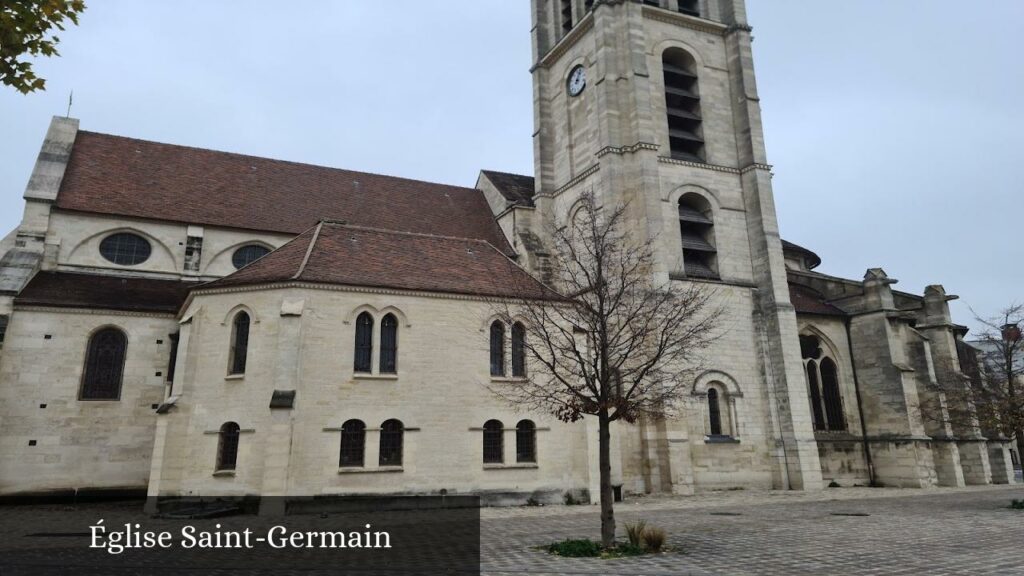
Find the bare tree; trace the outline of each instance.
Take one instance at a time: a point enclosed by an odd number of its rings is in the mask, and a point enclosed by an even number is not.
[[[722,310],[712,303],[715,292],[706,283],[680,282],[660,286],[655,283],[652,242],[640,240],[626,230],[627,206],[599,207],[591,193],[584,196],[570,224],[551,232],[559,297],[523,299],[498,311],[507,323],[522,322],[526,335],[518,345],[529,361],[528,375],[492,385],[492,391],[515,407],[551,413],[562,421],[575,422],[589,415],[598,418],[601,521],[602,545],[613,547],[615,531],[610,456],[610,424],[615,421],[635,422],[641,415],[657,418],[671,417],[679,407],[683,390],[691,386],[702,361],[702,353],[713,340]]]
[[[993,317],[985,318],[975,315],[982,328],[975,341],[957,347],[960,357],[959,365],[936,364],[936,393],[930,401],[922,404],[922,414],[927,418],[963,429],[980,428],[983,432],[1017,440],[1019,449],[1024,433],[1024,340],[1021,333],[1021,326],[1024,321],[1024,304],[1012,304]]]

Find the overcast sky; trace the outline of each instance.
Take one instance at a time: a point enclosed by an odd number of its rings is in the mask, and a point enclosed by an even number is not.
[[[11,230],[21,218],[23,192],[51,116],[65,114],[70,90],[75,90],[72,112],[85,130],[470,186],[481,168],[532,174],[532,104],[528,0],[360,1],[311,2],[294,8],[280,2],[90,0],[80,26],[61,34],[60,57],[37,62],[36,72],[47,79],[47,92],[25,96],[0,86],[0,229]],[[868,267],[883,266],[900,289],[920,293],[927,284],[940,283],[962,299],[953,304],[956,320],[971,324],[970,306],[985,316],[1024,296],[1024,184],[1024,68],[1018,26],[1024,19],[1022,0],[748,0],[769,158],[775,169],[774,190],[783,237],[814,250],[824,259],[819,271],[859,279]]]

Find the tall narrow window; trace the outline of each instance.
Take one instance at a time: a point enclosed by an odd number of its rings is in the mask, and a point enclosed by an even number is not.
[[[718,391],[714,388],[709,388],[707,394],[710,430],[710,435],[723,435],[722,426],[721,410]]]
[[[681,13],[696,17],[700,17],[699,0],[678,0],[678,11]]]
[[[229,374],[234,375],[244,374],[246,369],[248,344],[250,324],[250,317],[245,311],[237,313],[232,323],[232,329],[229,364]]]
[[[339,467],[364,467],[365,439],[365,424],[359,420],[353,419],[345,422],[342,427],[341,436],[340,461]]]
[[[484,424],[483,431],[483,461],[485,464],[492,463],[503,463],[503,425],[500,421],[494,420],[489,420]]]
[[[398,323],[396,317],[392,314],[388,314],[382,319],[381,326],[380,372],[391,374],[396,373],[397,369],[397,355]]]
[[[847,429],[838,382],[837,366],[831,358],[826,357],[821,360],[819,367],[822,385],[822,392],[828,429],[835,431],[842,431]]]
[[[402,466],[403,438],[404,428],[401,421],[394,419],[389,419],[382,424],[380,435],[379,466]]]
[[[127,337],[121,330],[114,328],[105,328],[94,333],[90,339],[87,348],[85,367],[79,396],[80,400],[116,400],[120,398],[126,354]]]
[[[806,363],[806,367],[812,412],[813,426],[815,430],[826,430],[827,427],[822,408],[817,366],[816,362],[812,360]]]
[[[714,243],[714,226],[711,207],[706,199],[695,193],[682,195],[678,204],[678,210],[684,265],[684,272],[687,277],[717,279],[719,275],[717,269],[717,253]]]
[[[561,21],[563,34],[567,34],[573,28],[572,11],[572,0],[561,0],[560,9]]]
[[[516,431],[516,454],[517,462],[522,463],[531,463],[536,462],[536,428],[533,422],[529,420],[522,420],[517,424]]]
[[[238,424],[233,422],[227,422],[220,427],[216,467],[216,471],[222,471],[235,470],[237,461],[239,442],[240,429]]]
[[[695,162],[704,162],[704,144],[702,126],[702,119],[696,63],[692,56],[683,50],[676,48],[670,48],[663,53],[663,71],[665,88],[670,150],[671,158]]]
[[[354,371],[359,372],[367,373],[371,372],[372,356],[372,346],[374,319],[368,312],[363,312],[357,317],[356,324],[355,342]]]
[[[525,346],[525,327],[522,323],[516,322],[512,327],[511,345],[512,365],[512,375],[515,377],[526,377]]]
[[[505,360],[504,356],[505,348],[505,329],[503,324],[499,321],[494,321],[490,328],[490,372],[491,376],[505,376]]]

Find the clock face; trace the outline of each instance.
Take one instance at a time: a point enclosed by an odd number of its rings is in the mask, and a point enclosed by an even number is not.
[[[586,85],[586,77],[585,68],[581,65],[577,65],[570,73],[568,81],[568,91],[571,96],[578,96],[584,89]]]

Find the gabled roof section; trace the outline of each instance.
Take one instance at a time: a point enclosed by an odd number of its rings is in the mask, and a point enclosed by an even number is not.
[[[60,209],[271,232],[298,234],[325,218],[381,229],[483,240],[512,255],[512,251],[492,215],[482,191],[474,189],[420,181],[127,138],[79,130],[55,205]]]
[[[204,289],[273,283],[300,282],[422,291],[496,297],[557,298],[555,294],[489,243],[479,240],[400,232],[354,226],[325,220],[273,252],[232,274],[204,285]]]
[[[533,177],[529,176],[486,170],[480,171],[492,182],[497,190],[510,202],[515,205],[526,206],[534,206],[533,198],[535,193],[535,182]]]
[[[39,271],[29,282],[15,299],[15,306],[42,306],[68,308],[78,308],[175,314],[186,299],[190,289],[196,287],[198,283],[148,278],[46,271]]]

